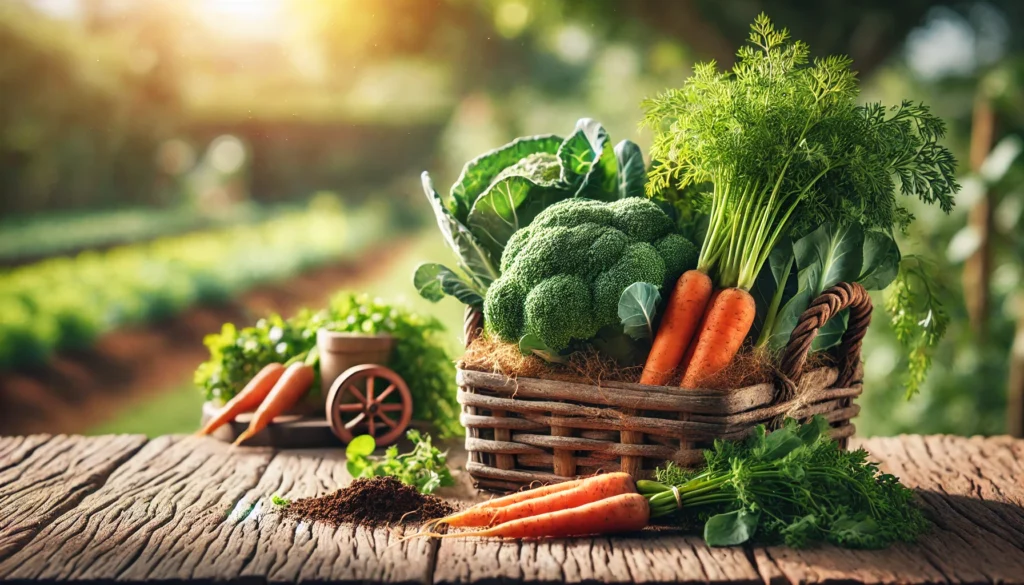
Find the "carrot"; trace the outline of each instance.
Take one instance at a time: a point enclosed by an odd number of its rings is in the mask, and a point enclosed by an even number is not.
[[[441,538],[464,537],[553,538],[637,531],[645,527],[649,521],[650,509],[646,497],[636,493],[625,493],[576,507],[510,521],[484,530],[437,535]]]
[[[479,508],[472,508],[432,523],[433,525],[444,523],[454,527],[471,527],[490,526],[524,518],[577,507],[614,496],[627,493],[636,493],[635,482],[628,473],[616,472],[588,478],[572,489],[554,492],[538,497],[524,500],[503,507]]]
[[[267,365],[258,372],[243,389],[224,405],[208,423],[195,434],[200,435],[208,435],[223,425],[236,418],[239,414],[255,410],[267,396],[285,371],[285,367],[279,363],[272,363]]]
[[[696,331],[697,336],[705,328],[708,315],[710,311],[710,307],[713,306],[718,297],[721,293],[723,289],[718,289],[713,292],[708,302],[707,308],[702,316]],[[689,346],[682,360],[679,368],[681,372],[685,373],[689,367],[692,360],[693,354],[697,346],[695,339]]]
[[[728,288],[722,290],[708,311],[704,326],[698,335],[692,359],[685,371],[681,387],[696,388],[730,364],[743,343],[754,321],[756,309],[754,300],[748,291],[737,288]]]
[[[574,488],[580,485],[589,478],[583,478],[575,480],[545,485],[535,488],[521,491],[501,497],[482,502],[467,509],[471,510],[485,508],[493,509],[502,507],[533,499]]]
[[[266,427],[273,419],[293,406],[310,388],[314,379],[314,371],[311,365],[300,362],[289,365],[273,388],[257,409],[248,428],[235,440],[234,445],[238,445],[247,440]]]
[[[640,380],[641,384],[663,385],[669,382],[695,335],[699,331],[698,327],[712,294],[712,282],[708,275],[698,270],[689,270],[678,279],[667,304],[664,315],[654,340]]]

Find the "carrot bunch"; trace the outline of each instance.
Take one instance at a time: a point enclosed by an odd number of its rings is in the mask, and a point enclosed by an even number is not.
[[[196,435],[209,435],[225,424],[235,419],[239,414],[255,411],[248,427],[235,441],[233,445],[239,445],[249,439],[268,426],[272,420],[294,406],[312,386],[315,378],[315,365],[318,358],[316,351],[312,351],[307,354],[298,356],[285,363],[271,363],[261,369],[243,389],[220,409]]]
[[[711,278],[699,269],[685,272],[677,282],[669,299],[661,326],[658,330],[640,380],[641,384],[666,385],[676,374],[677,369],[682,371],[681,387],[696,388],[727,367],[742,346],[755,318],[756,306],[753,296],[744,288],[728,287],[715,290]]]
[[[649,505],[645,497],[637,492],[636,485],[629,473],[615,472],[541,487],[516,493],[482,503],[450,516],[436,520],[426,525],[425,530],[413,536],[463,537],[550,538],[607,534],[640,530],[647,525],[650,515]],[[441,535],[432,530],[441,524],[458,528],[473,528],[477,530]]]

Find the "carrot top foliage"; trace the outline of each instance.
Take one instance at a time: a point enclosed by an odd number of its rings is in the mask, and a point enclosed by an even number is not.
[[[711,192],[697,195],[700,207],[710,215],[698,268],[712,275],[718,285],[750,289],[774,246],[785,236],[805,234],[823,223],[855,224],[887,231],[906,227],[914,216],[896,200],[896,190],[950,211],[953,205],[955,159],[938,141],[945,133],[944,123],[921,104],[906,102],[889,108],[879,104],[857,105],[858,81],[849,57],[833,56],[811,60],[809,46],[800,41],[790,42],[787,29],[776,29],[763,13],[754,22],[748,45],[741,48],[732,71],[719,71],[714,62],[699,63],[681,88],[668,90],[644,103],[645,115],[642,125],[656,130],[650,156],[657,162],[649,172],[648,195],[658,194],[668,189],[710,185]]]

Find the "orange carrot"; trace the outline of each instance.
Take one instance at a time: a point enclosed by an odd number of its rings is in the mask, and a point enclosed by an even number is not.
[[[625,493],[576,507],[510,521],[484,530],[440,535],[441,538],[463,537],[552,538],[593,535],[637,531],[645,527],[649,521],[650,509],[647,500],[643,495],[635,493]]]
[[[705,328],[707,319],[710,309],[714,304],[723,289],[718,289],[713,292],[708,302],[707,308],[702,316],[696,331],[695,338]],[[680,371],[685,373],[689,367],[692,360],[693,354],[697,346],[696,339],[689,346],[680,364]]]
[[[263,429],[277,416],[283,413],[294,405],[310,388],[315,377],[313,368],[305,363],[300,362],[289,365],[269,394],[256,411],[248,428],[235,440],[234,445],[238,445],[250,438]]]
[[[689,270],[680,277],[675,286],[669,299],[640,380],[641,384],[663,385],[669,382],[698,330],[698,326],[712,295],[712,283],[707,274],[697,270]]]
[[[255,410],[264,400],[284,373],[285,367],[279,363],[270,363],[257,373],[244,388],[222,407],[210,421],[200,430],[195,434],[200,435],[208,435],[223,425],[236,418],[238,414]]]
[[[692,359],[684,374],[681,387],[696,388],[730,364],[743,343],[754,321],[756,308],[754,299],[747,291],[737,288],[728,288],[722,290],[713,305],[709,307],[704,327],[698,335]]]
[[[472,508],[440,520],[432,524],[444,523],[454,527],[472,527],[491,526],[528,517],[537,516],[556,511],[574,508],[621,494],[636,493],[635,482],[628,473],[616,472],[588,478],[574,488],[547,494],[539,497],[517,502],[503,507],[491,508]]]
[[[466,510],[471,510],[485,508],[498,508],[525,501],[538,498],[550,494],[560,492],[574,488],[582,484],[588,477],[575,480],[545,485],[535,488],[521,491],[501,497],[489,500],[475,505]]]

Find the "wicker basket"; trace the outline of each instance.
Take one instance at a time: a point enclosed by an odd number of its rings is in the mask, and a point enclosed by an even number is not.
[[[702,463],[702,451],[716,439],[736,440],[746,437],[755,425],[763,423],[775,428],[786,416],[803,420],[820,413],[832,424],[832,435],[844,445],[856,428],[849,422],[860,410],[851,401],[862,392],[861,343],[871,318],[872,302],[860,284],[842,283],[826,291],[802,314],[782,358],[780,371],[774,382],[733,389],[691,389],[612,382],[597,385],[521,377],[512,379],[500,374],[458,369],[458,400],[462,407],[461,421],[466,429],[467,469],[478,488],[503,491],[514,490],[531,483],[559,481],[596,472],[622,470],[644,479],[658,466],[670,461],[691,467]],[[835,366],[804,370],[808,352],[820,326],[844,309],[849,309],[848,329],[833,354]],[[468,345],[479,333],[483,319],[478,311],[467,310],[465,333]]]

